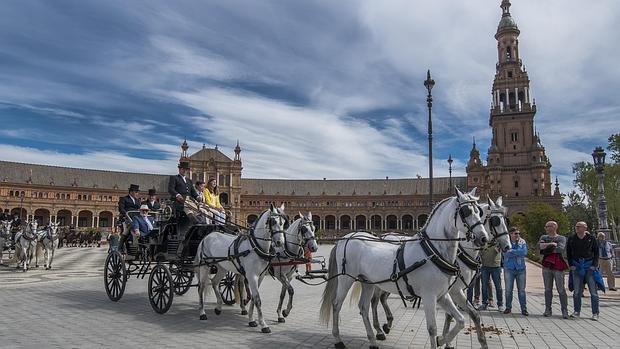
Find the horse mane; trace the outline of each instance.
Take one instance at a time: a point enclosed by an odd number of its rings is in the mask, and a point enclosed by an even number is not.
[[[421,230],[425,230],[431,219],[436,212],[439,208],[440,207],[449,200],[453,198],[454,197],[450,196],[446,198],[445,198],[435,205],[432,209],[430,214]]]

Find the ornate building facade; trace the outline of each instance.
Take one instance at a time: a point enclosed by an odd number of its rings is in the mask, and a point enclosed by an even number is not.
[[[354,230],[391,231],[415,232],[427,221],[429,210],[427,205],[429,191],[428,178],[350,180],[309,180],[253,179],[242,178],[241,148],[237,142],[232,159],[217,148],[203,147],[189,156],[187,142],[182,142],[180,159],[190,161],[192,180],[206,181],[211,178],[217,178],[222,202],[231,213],[233,221],[243,225],[252,223],[260,212],[270,204],[285,203],[287,212],[293,216],[300,212],[312,212],[316,227],[326,236],[338,236]],[[557,182],[553,194],[549,160],[534,126],[536,105],[529,88],[530,80],[520,57],[518,36],[520,32],[510,13],[510,1],[502,0],[502,16],[495,35],[497,41],[498,59],[492,91],[492,104],[489,121],[492,134],[492,139],[485,166],[474,141],[466,169],[467,177],[434,178],[433,194],[437,201],[454,193],[450,184],[465,188],[479,187],[481,195],[488,194],[492,197],[504,196],[511,213],[523,212],[531,202],[546,202],[560,209],[562,201]],[[168,175],[160,175],[91,170],[0,161],[0,208],[29,219],[36,219],[44,224],[51,220],[84,229],[97,227],[108,231],[116,222],[118,198],[127,194],[129,184],[139,184],[145,196],[148,189],[156,188],[162,198],[167,198]]]
[[[536,112],[536,105],[530,91],[530,79],[520,56],[518,35],[520,31],[510,13],[510,0],[503,0],[501,4],[502,14],[495,36],[497,43],[498,60],[492,90],[492,99],[489,122],[492,132],[492,141],[488,149],[487,164],[482,163],[479,152],[474,141],[466,169],[468,187],[479,187],[482,193],[495,197],[501,195],[506,198],[505,203],[516,213],[523,212],[531,202],[546,202],[559,209],[562,201],[557,180],[552,193],[551,165],[534,125],[534,119]]]

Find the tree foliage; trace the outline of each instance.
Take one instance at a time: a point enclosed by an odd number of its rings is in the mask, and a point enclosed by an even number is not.
[[[620,224],[620,134],[614,134],[609,137],[609,144],[607,148],[610,152],[607,158],[608,160],[604,168],[605,180],[605,196],[607,204],[608,218],[610,224],[617,226]],[[592,212],[596,212],[598,197],[598,179],[593,164],[588,162],[580,162],[573,165],[573,172],[575,175],[575,184],[583,194],[586,207]],[[592,224],[590,227],[594,227],[598,226],[598,220],[595,215]]]

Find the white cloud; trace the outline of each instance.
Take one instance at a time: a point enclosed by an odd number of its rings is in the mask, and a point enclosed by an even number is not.
[[[3,154],[2,160],[26,163],[31,163],[89,169],[111,170],[131,172],[165,174],[174,173],[177,165],[178,157],[172,157],[158,160],[146,159],[115,152],[95,151],[82,154],[72,153],[64,153],[39,149],[31,147],[23,147],[0,144],[0,153]]]

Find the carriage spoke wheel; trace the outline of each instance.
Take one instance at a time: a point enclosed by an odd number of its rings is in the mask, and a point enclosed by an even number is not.
[[[185,269],[183,267],[173,263],[170,266],[170,271],[172,275],[174,287],[174,293],[180,296],[185,294],[189,289],[195,273],[191,270]]]
[[[104,284],[108,297],[113,301],[117,301],[121,299],[125,289],[127,277],[127,272],[124,260],[118,251],[112,251],[107,257],[105,261],[104,272]]]
[[[148,282],[148,291],[150,304],[155,312],[162,314],[166,313],[168,311],[172,304],[174,294],[173,279],[169,269],[164,264],[157,264],[152,270]]]
[[[218,286],[218,291],[219,291],[224,303],[227,305],[232,305],[236,303],[235,296],[235,291],[236,285],[235,274],[232,272],[227,272],[226,276],[221,280]]]

